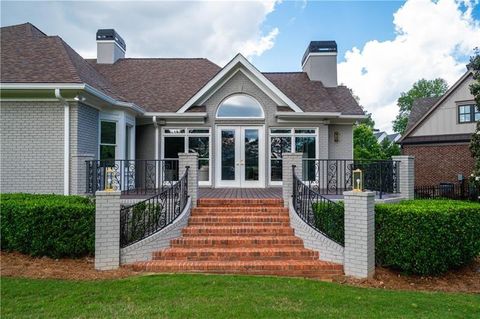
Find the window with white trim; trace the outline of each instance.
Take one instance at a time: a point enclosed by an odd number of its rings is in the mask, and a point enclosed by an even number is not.
[[[291,152],[303,154],[303,158],[308,159],[315,159],[317,155],[317,129],[313,128],[270,128],[270,181],[274,183],[277,182],[281,182],[283,178],[282,173],[282,163],[283,153],[287,153]],[[314,177],[314,161],[307,161],[303,168],[304,179],[308,179],[310,177]]]
[[[116,129],[117,123],[112,121],[100,121],[100,160],[108,160],[115,159],[116,155]]]
[[[198,178],[200,183],[205,184],[210,183],[210,172],[211,170],[210,165],[211,161],[210,150],[211,133],[209,128],[163,128],[163,159],[174,159],[178,158],[178,153],[190,152],[192,153],[196,152],[199,156],[198,165]]]
[[[216,118],[225,118],[229,119],[236,118],[264,118],[264,114],[263,109],[260,104],[256,99],[249,95],[245,94],[234,94],[229,96],[224,100],[221,103],[217,110]]]

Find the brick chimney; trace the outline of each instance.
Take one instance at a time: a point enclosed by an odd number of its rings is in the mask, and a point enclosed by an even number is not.
[[[302,59],[302,69],[312,81],[321,81],[325,87],[338,87],[337,78],[337,45],[335,41],[311,41]]]
[[[113,29],[99,29],[96,34],[97,50],[97,63],[102,64],[114,64],[117,60],[125,57],[126,45],[124,41],[118,33]]]

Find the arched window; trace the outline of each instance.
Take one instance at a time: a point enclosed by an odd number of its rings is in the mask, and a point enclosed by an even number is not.
[[[243,94],[233,94],[225,99],[220,105],[217,110],[217,118],[263,118],[264,114],[263,110],[259,102],[255,99],[249,95]]]

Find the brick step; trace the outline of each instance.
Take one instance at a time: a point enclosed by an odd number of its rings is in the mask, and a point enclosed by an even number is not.
[[[191,216],[189,221],[189,225],[205,225],[205,224],[214,226],[215,225],[242,225],[266,225],[289,226],[289,222],[290,220],[288,216],[256,216],[248,215],[246,216],[242,215],[226,216]]]
[[[299,260],[319,260],[319,253],[308,249],[297,247],[285,247],[263,248],[258,248],[254,247],[250,248],[169,248],[162,251],[153,252],[153,260],[182,260],[186,261],[195,260],[221,260],[226,261],[245,260],[278,260],[282,259]]]
[[[186,226],[182,231],[182,233],[185,237],[190,236],[230,236],[228,235],[237,236],[294,236],[294,231],[291,227],[277,226]]]
[[[195,237],[182,237],[171,240],[171,247],[197,248],[208,247],[252,247],[260,248],[263,247],[276,247],[280,246],[285,247],[285,246],[294,247],[303,247],[303,242],[300,238],[293,236],[199,236]]]
[[[248,206],[261,207],[265,206],[282,207],[283,205],[283,199],[247,199],[243,198],[239,199],[218,199],[206,198],[202,198],[197,200],[197,206],[200,207],[250,207]]]
[[[266,260],[244,261],[178,261],[154,260],[153,261],[139,262],[129,265],[134,271],[160,272],[173,273],[177,272],[186,273],[218,273],[223,274],[227,273],[234,274],[264,275],[294,276],[327,279],[331,279],[332,277],[342,275],[343,271],[342,265],[316,260]]]
[[[289,216],[288,212],[279,212],[257,211],[204,211],[192,211],[191,215],[192,217],[197,216],[201,216],[222,217],[237,216],[241,216],[248,217],[246,216],[271,217],[287,217]]]
[[[253,213],[251,212],[260,213],[278,213],[282,212],[284,213],[288,213],[288,208],[282,207],[275,207],[253,206],[249,206],[245,207],[196,207],[192,209],[192,214],[197,213],[225,213],[225,214],[234,212],[238,212]]]

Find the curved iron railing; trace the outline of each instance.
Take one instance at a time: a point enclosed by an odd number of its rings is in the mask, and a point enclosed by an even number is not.
[[[293,192],[292,199],[293,207],[298,216],[311,227],[325,236],[334,241],[344,247],[344,206],[334,202],[324,197],[319,193],[311,188],[298,177],[295,172],[295,166],[292,166],[293,174]]]
[[[97,191],[105,190],[105,185],[109,176],[107,176],[109,171],[112,185],[114,189],[122,191],[125,194],[156,194],[166,187],[169,187],[178,181],[178,159],[146,160],[115,160],[90,160],[86,161],[86,193],[93,194]]]
[[[130,206],[122,207],[120,211],[120,247],[123,248],[141,240],[157,232],[172,223],[181,213],[187,204],[188,196],[188,166],[183,176],[174,184],[170,187],[166,188],[158,194],[147,199]]]
[[[337,159],[303,159],[303,173],[302,180],[308,183],[309,186],[317,192],[323,195],[340,195],[345,191],[351,190],[353,185],[352,180],[352,172],[357,169],[362,169],[364,180],[364,188],[378,193],[381,199],[384,193],[399,193],[399,161],[387,160],[359,160]]]

